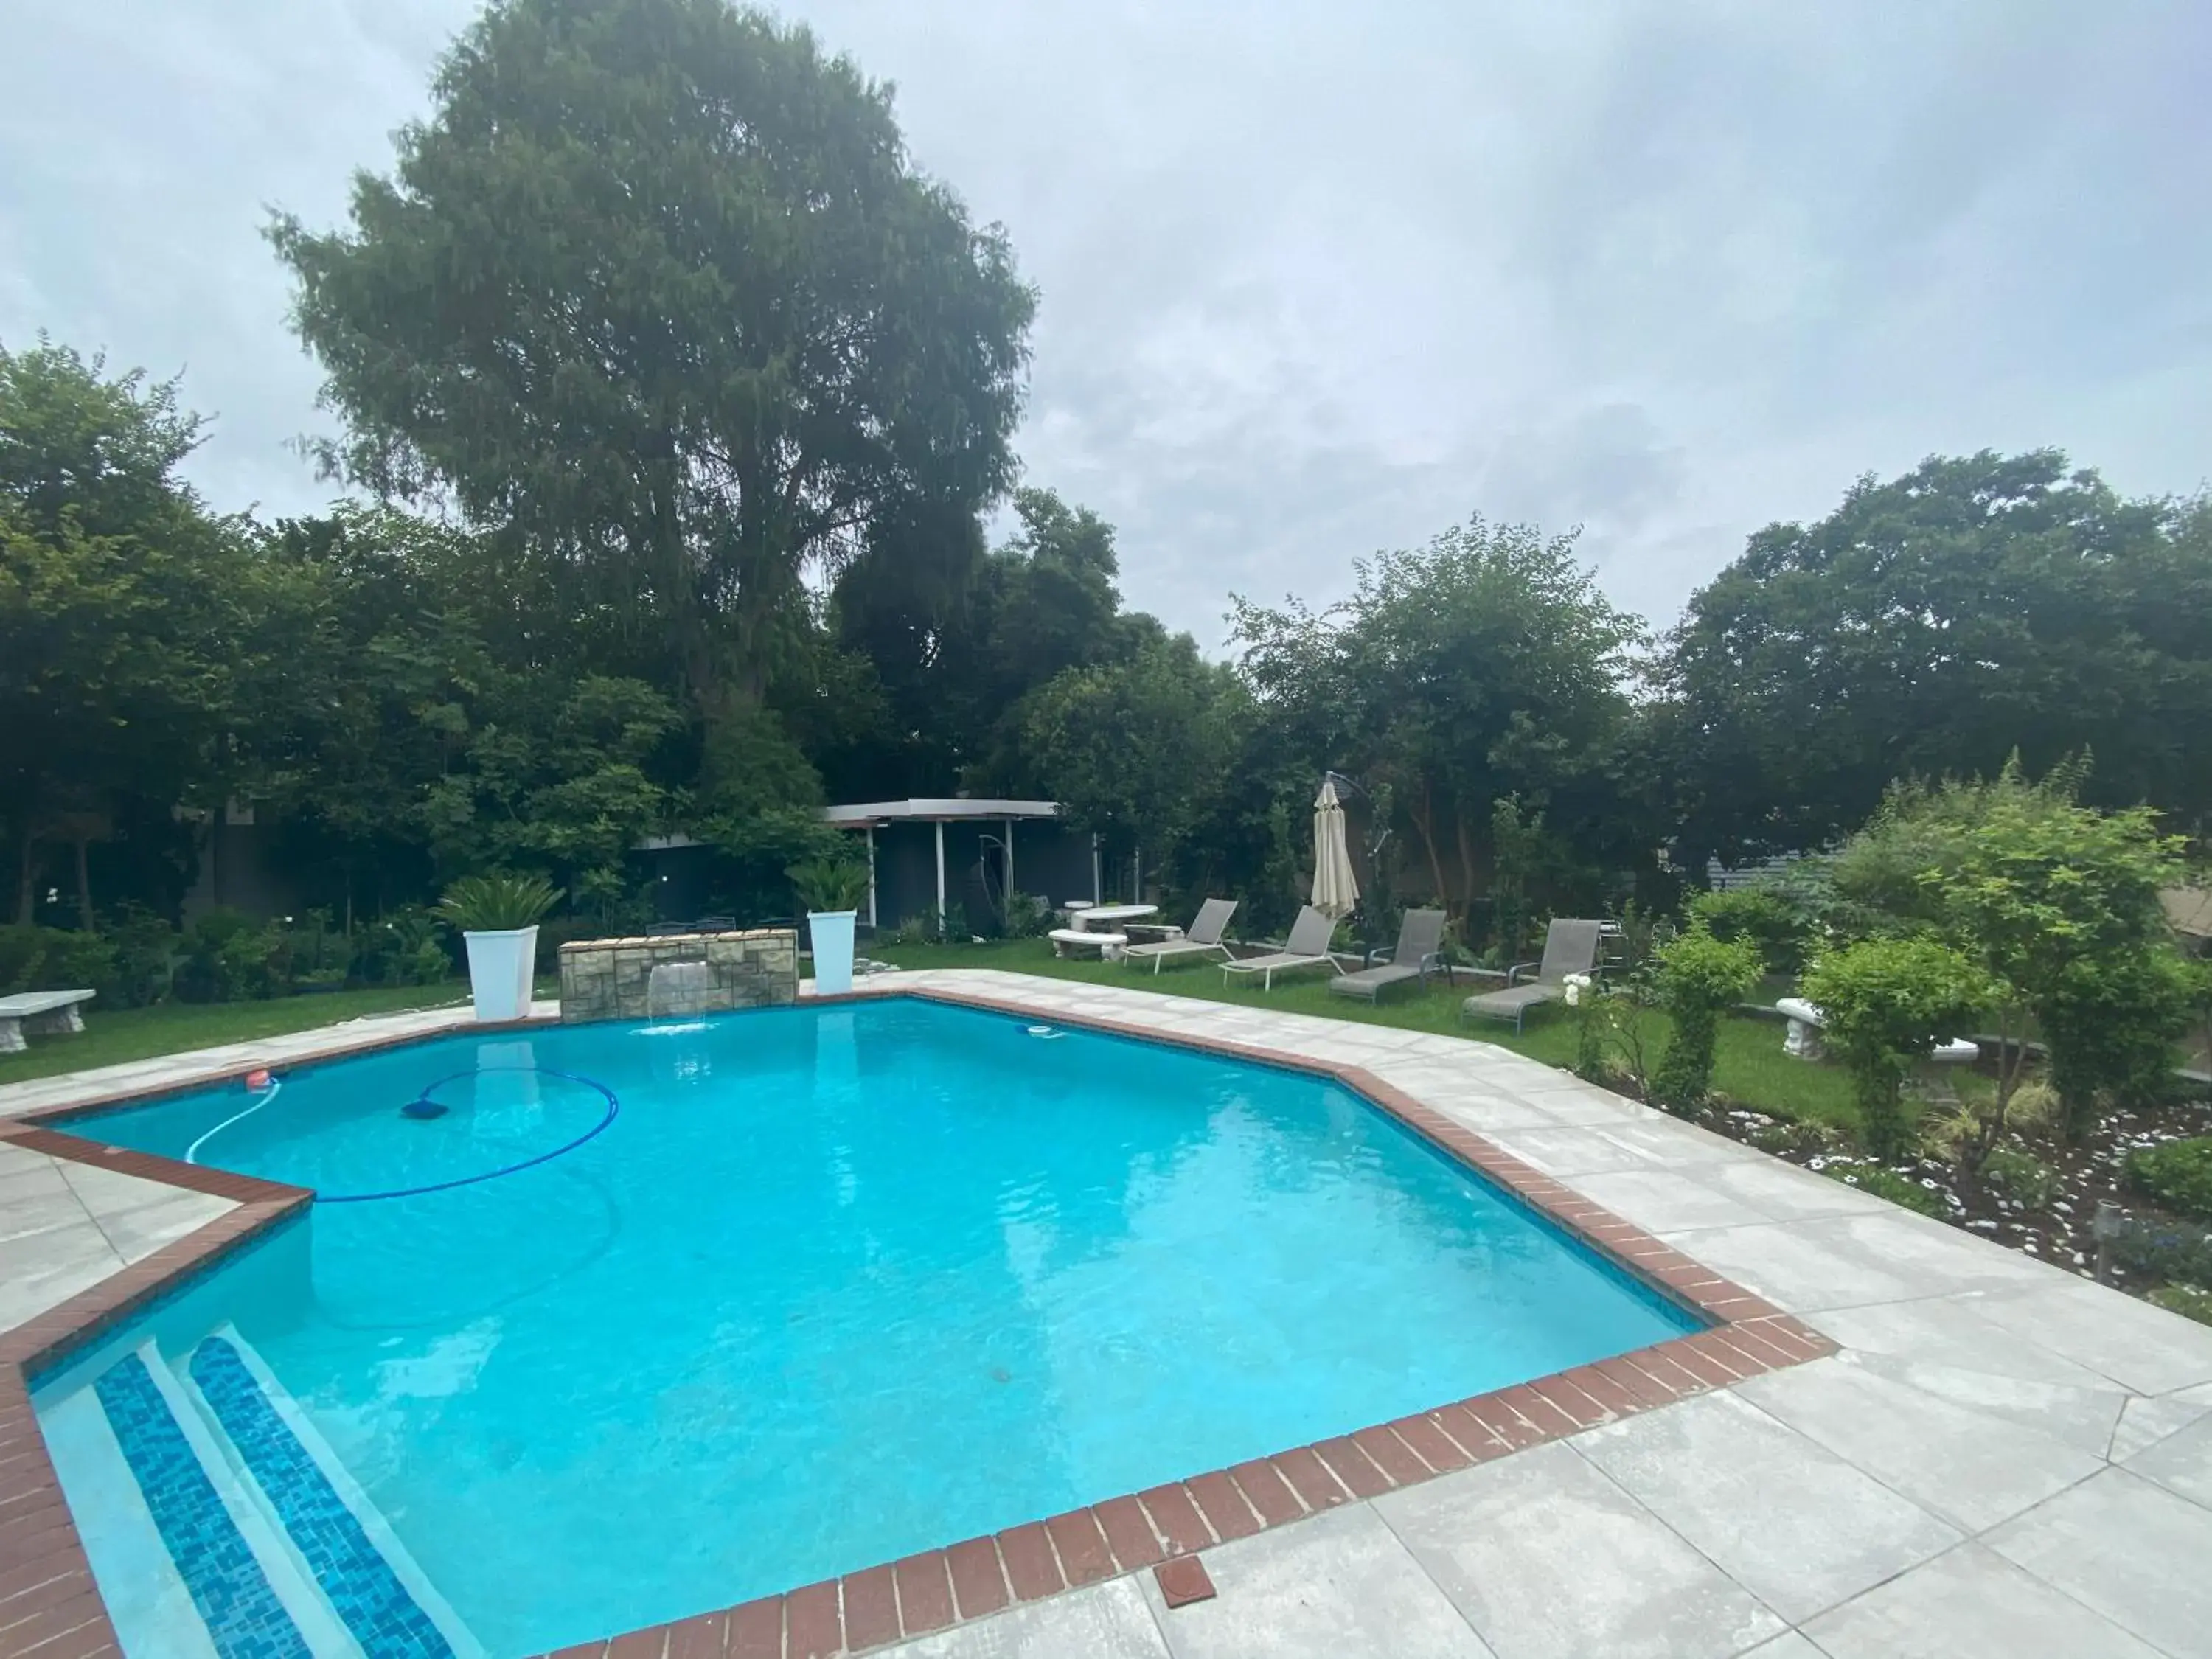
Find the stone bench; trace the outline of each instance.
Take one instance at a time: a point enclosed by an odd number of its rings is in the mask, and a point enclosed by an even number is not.
[[[51,992],[23,993],[0,999],[0,1053],[20,1052],[27,1047],[26,1035],[81,1033],[83,1030],[81,1005],[94,999],[97,993],[90,988]]]
[[[1798,998],[1779,999],[1774,1006],[1788,1021],[1784,1046],[1785,1053],[1807,1060],[1821,1059],[1823,1052],[1820,1034],[1826,1022],[1817,1006]],[[1939,1064],[1971,1063],[1978,1058],[1978,1046],[1970,1039],[1960,1038],[1936,1044],[1929,1058]]]
[[[1053,943],[1055,956],[1068,957],[1072,947],[1079,946],[1097,949],[1103,959],[1110,960],[1117,959],[1129,941],[1126,933],[1088,931],[1079,928],[1053,929],[1048,936]]]

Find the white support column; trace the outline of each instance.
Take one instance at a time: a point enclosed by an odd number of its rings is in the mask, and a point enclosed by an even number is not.
[[[946,912],[946,880],[944,822],[940,819],[935,823],[935,856],[937,921],[941,931]]]
[[[1133,890],[1131,896],[1131,903],[1143,903],[1142,863],[1141,847],[1133,849]]]
[[[1004,894],[1006,902],[1011,913],[1012,899],[1016,890],[1014,848],[1013,844],[1015,820],[1010,817],[1004,822]]]
[[[870,927],[872,930],[879,927],[877,878],[876,842],[873,824],[865,827],[868,871],[868,912]]]
[[[1093,890],[1093,904],[1103,903],[1103,858],[1099,837],[1095,832],[1092,836]]]

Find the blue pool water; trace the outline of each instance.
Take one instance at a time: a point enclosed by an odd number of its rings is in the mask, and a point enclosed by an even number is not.
[[[233,1324],[290,1392],[456,1613],[495,1656],[520,1655],[708,1609],[1347,1431],[1674,1336],[1695,1322],[1331,1083],[1185,1051],[902,1000],[656,1025],[605,1024],[445,1040],[295,1073],[269,1103],[204,1142],[204,1163],[351,1194],[463,1180],[580,1140],[620,1097],[619,1116],[570,1152],[513,1175],[420,1196],[315,1207],[299,1272],[228,1268],[193,1297]],[[89,1120],[81,1133],[173,1156],[253,1102],[235,1087]],[[403,1116],[429,1085],[445,1115]]]

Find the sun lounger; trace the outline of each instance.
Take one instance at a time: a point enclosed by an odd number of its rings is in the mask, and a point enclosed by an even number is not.
[[[1261,974],[1264,989],[1271,989],[1273,973],[1310,967],[1336,965],[1328,949],[1335,926],[1328,915],[1309,905],[1302,908],[1281,951],[1223,963],[1224,975]]]
[[[1550,922],[1541,963],[1516,964],[1508,971],[1506,988],[1471,997],[1462,1004],[1462,1013],[1511,1019],[1518,1034],[1528,1008],[1560,998],[1566,975],[1592,973],[1596,961],[1601,923],[1587,920],[1556,919]],[[1534,969],[1535,981],[1524,984],[1517,982],[1522,971]]]
[[[1223,939],[1227,926],[1237,906],[1237,901],[1211,898],[1205,901],[1187,933],[1154,942],[1128,945],[1122,955],[1126,962],[1150,960],[1156,975],[1164,960],[1218,952],[1225,957],[1231,954]]]
[[[1449,982],[1449,970],[1441,955],[1447,913],[1441,909],[1416,909],[1405,912],[1397,944],[1389,952],[1371,954],[1364,969],[1329,981],[1330,993],[1376,1001],[1383,988],[1409,981],[1425,981],[1431,971],[1443,970]]]

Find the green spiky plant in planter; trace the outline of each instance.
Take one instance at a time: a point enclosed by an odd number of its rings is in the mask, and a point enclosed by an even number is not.
[[[562,898],[562,891],[539,876],[497,872],[463,878],[450,884],[434,912],[463,931],[477,1018],[480,1021],[514,1020],[527,1015],[532,994],[538,925]]]
[[[872,878],[866,864],[850,859],[819,858],[789,866],[786,872],[807,912],[816,994],[836,994],[851,990],[854,933],[858,906],[868,895]]]

